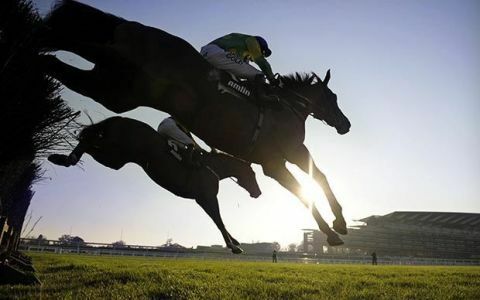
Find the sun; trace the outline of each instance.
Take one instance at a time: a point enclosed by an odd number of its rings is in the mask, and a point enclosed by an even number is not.
[[[310,171],[310,175],[305,173],[295,166],[292,166],[292,168],[289,168],[292,173],[301,185],[301,193],[305,200],[307,200],[309,209],[311,209],[314,203],[318,210],[322,212],[326,212],[330,211],[330,206],[329,208],[328,202],[322,189],[312,177]]]
[[[301,193],[303,197],[309,201],[309,207],[311,207],[314,202],[317,202],[315,200],[318,196],[318,191],[319,193],[318,187],[315,181],[309,176],[305,174],[302,174],[297,176],[297,178],[302,187],[301,188]]]

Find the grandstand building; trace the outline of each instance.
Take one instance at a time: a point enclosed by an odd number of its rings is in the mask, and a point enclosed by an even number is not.
[[[317,230],[304,230],[304,237],[303,248],[306,252],[315,253],[319,255],[326,253],[337,253],[368,254],[374,251],[383,256],[402,256],[444,258],[480,258],[480,214],[472,213],[428,212],[394,212],[383,216],[372,216],[359,220],[363,224],[349,229],[348,235],[342,237],[345,244],[339,247],[328,247],[325,236]]]

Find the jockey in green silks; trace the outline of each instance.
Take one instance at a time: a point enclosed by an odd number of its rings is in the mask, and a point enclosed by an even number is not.
[[[261,36],[254,36],[238,33],[232,33],[217,39],[202,47],[200,52],[207,61],[217,68],[228,72],[239,78],[246,79],[255,83],[257,95],[257,97],[265,101],[272,101],[273,99],[265,95],[264,85],[266,76],[271,85],[277,85],[278,81],[274,76],[271,67],[266,58],[271,55],[271,51],[268,46],[267,42]],[[259,70],[248,63],[253,62],[259,66]]]

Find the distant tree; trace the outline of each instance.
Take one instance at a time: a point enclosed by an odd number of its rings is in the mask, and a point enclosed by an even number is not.
[[[58,241],[62,244],[66,244],[70,242],[71,238],[71,236],[66,234],[62,235],[62,236],[58,238]]]
[[[82,245],[86,243],[85,242],[84,239],[78,236],[74,236],[73,238],[72,236],[71,242],[76,245],[78,244]]]
[[[59,242],[64,245],[81,245],[85,244],[85,242],[81,237],[77,236],[73,236],[65,234],[58,238],[58,240]]]
[[[23,241],[24,244],[41,245],[48,244],[48,242],[47,237],[42,234],[41,234],[36,237],[34,236],[27,236],[23,238],[29,239]]]
[[[42,234],[39,234],[37,238],[36,239],[37,242],[41,242],[43,243],[47,242],[48,238],[47,240],[47,237]]]
[[[174,244],[170,244],[169,248],[182,249],[186,249],[186,247],[177,243],[172,243]]]
[[[174,243],[172,238],[168,238],[165,244],[164,244],[158,247],[160,248],[183,249],[187,248],[177,243]]]
[[[271,250],[279,251],[281,249],[281,245],[277,242],[276,241],[272,243],[272,247],[273,249]]]
[[[48,240],[47,237],[42,234],[39,234],[38,237],[30,237],[32,238],[29,242],[30,244],[39,245],[43,245],[48,244]]]
[[[119,240],[120,241],[113,242],[112,245],[114,248],[123,248],[127,245],[126,244],[123,240]]]
[[[292,243],[288,245],[288,252],[296,252],[297,248],[297,245],[294,243]]]
[[[303,242],[300,242],[297,246],[297,252],[304,252],[304,249]]]

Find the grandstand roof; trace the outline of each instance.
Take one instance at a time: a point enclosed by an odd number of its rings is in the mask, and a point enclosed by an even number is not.
[[[385,223],[397,223],[413,225],[439,227],[460,229],[467,230],[480,230],[480,213],[467,213],[445,212],[420,212],[398,211],[382,216],[375,215],[359,220],[360,221],[371,225]]]

